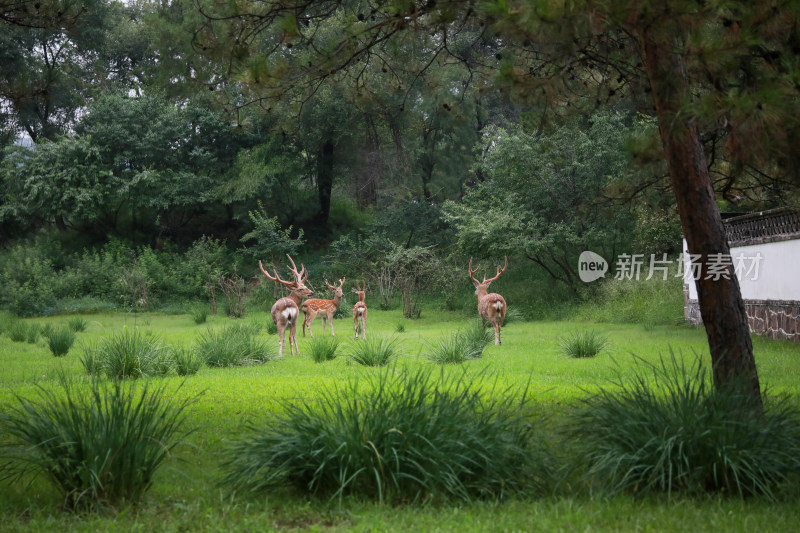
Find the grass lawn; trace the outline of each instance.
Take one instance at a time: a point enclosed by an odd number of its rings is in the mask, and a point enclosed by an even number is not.
[[[381,371],[348,363],[346,356],[315,364],[308,355],[308,341],[298,332],[301,354],[254,366],[220,369],[202,368],[198,374],[185,379],[177,376],[157,379],[182,395],[200,395],[188,412],[191,426],[199,428],[159,472],[143,503],[134,508],[76,515],[61,511],[58,494],[40,479],[29,484],[0,482],[0,531],[200,531],[298,529],[345,531],[649,531],[796,531],[800,516],[797,493],[785,493],[782,500],[672,497],[594,499],[580,496],[469,504],[392,506],[345,499],[342,505],[288,492],[233,498],[217,485],[219,457],[216,452],[249,421],[265,420],[286,399],[311,398],[352,378]],[[555,419],[587,392],[620,374],[632,373],[635,355],[651,362],[673,351],[679,357],[709,356],[704,331],[683,326],[665,327],[567,322],[515,322],[503,329],[503,346],[488,346],[483,357],[446,371],[475,373],[501,386],[527,387],[537,406]],[[132,326],[172,344],[190,346],[201,333],[233,323],[231,319],[211,316],[206,324],[196,325],[188,315],[106,314],[87,316],[88,326],[67,356],[54,359],[42,338],[34,344],[12,342],[6,335],[0,336],[0,408],[34,391],[36,384],[50,386],[61,372],[80,378],[85,375],[79,359],[81,344],[88,345]],[[432,342],[469,324],[472,319],[461,314],[427,311],[422,320],[402,320],[398,311],[369,310],[369,336],[396,336],[403,353],[395,365],[431,365],[424,355]],[[762,387],[800,398],[800,345],[754,338],[754,346]],[[609,347],[595,358],[573,359],[561,355],[558,341],[570,332],[593,329],[608,337]],[[352,343],[352,320],[336,320],[340,354]],[[267,324],[268,313],[250,313],[245,320]],[[67,317],[35,319],[37,323],[66,324]],[[277,337],[261,333],[277,346]],[[318,321],[314,333],[323,334]],[[402,321],[405,332],[395,332]]]

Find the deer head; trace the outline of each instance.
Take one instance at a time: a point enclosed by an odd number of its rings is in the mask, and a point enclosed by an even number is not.
[[[502,269],[502,271],[498,265],[496,274],[494,277],[487,279],[485,275],[483,281],[479,282],[473,275],[479,270],[480,266],[478,266],[474,269],[472,269],[472,257],[470,260],[468,269],[469,271],[469,275],[475,286],[476,290],[476,294],[480,294],[482,291],[486,291],[491,283],[500,277],[505,271],[508,265],[506,256],[505,263]]]
[[[359,297],[359,301],[362,302],[365,300],[365,295],[367,288],[366,282],[362,280],[362,281],[361,285],[364,287],[360,286],[357,282],[355,286],[355,287],[352,288],[352,292],[356,293]]]
[[[326,278],[325,283],[330,290],[334,292],[334,296],[339,298],[343,298],[343,290],[342,288],[346,278],[338,279],[338,286],[330,284]]]
[[[275,282],[282,284],[292,293],[305,298],[313,294],[313,291],[305,286],[305,282],[308,276],[308,273],[303,264],[300,271],[298,271],[294,262],[291,257],[287,254],[292,266],[290,269],[294,275],[295,281],[288,281],[281,279],[277,269],[273,269],[274,275],[271,275],[265,270],[261,261],[259,261],[259,268],[266,277]]]

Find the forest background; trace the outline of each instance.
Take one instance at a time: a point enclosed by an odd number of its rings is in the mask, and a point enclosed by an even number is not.
[[[197,301],[220,302],[230,315],[243,316],[247,305],[273,302],[274,287],[259,285],[258,260],[279,266],[288,252],[306,263],[318,291],[324,278],[364,279],[381,307],[402,306],[405,317],[420,317],[423,307],[472,310],[475,304],[465,267],[471,256],[490,268],[509,256],[507,301],[527,318],[561,318],[592,307],[595,318],[671,323],[682,320],[680,279],[671,277],[666,284],[636,283],[623,288],[613,278],[587,286],[578,277],[578,254],[589,249],[613,262],[620,253],[675,258],[680,251],[681,230],[651,103],[642,100],[632,72],[643,67],[634,57],[594,56],[586,49],[580,62],[549,74],[545,65],[534,75],[560,86],[555,100],[545,85],[524,91],[507,88],[526,43],[515,48],[483,26],[462,26],[443,46],[436,35],[372,47],[367,55],[353,55],[358,66],[295,74],[306,57],[295,32],[345,32],[355,21],[330,17],[320,27],[286,16],[246,45],[229,25],[220,30],[203,2],[118,2],[85,0],[37,4],[36,11],[14,13],[12,3],[4,7],[4,27],[0,40],[0,125],[3,150],[0,166],[0,306],[22,316],[118,309],[180,312]],[[796,204],[796,180],[779,157],[765,164],[743,164],[736,151],[737,135],[722,117],[700,124],[721,211],[729,214]],[[345,12],[369,19],[369,2]],[[247,67],[233,71],[234,58]],[[598,302],[611,306],[599,313]]]

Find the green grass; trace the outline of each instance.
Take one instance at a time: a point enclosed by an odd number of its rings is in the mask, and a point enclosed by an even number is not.
[[[231,495],[213,488],[219,480],[220,453],[246,426],[286,414],[285,401],[311,401],[354,378],[364,382],[385,369],[349,364],[345,356],[318,365],[308,356],[310,339],[299,338],[301,357],[288,356],[257,365],[222,368],[201,367],[196,374],[186,377],[173,375],[156,378],[183,399],[201,395],[185,412],[188,427],[197,429],[154,476],[152,486],[135,509],[122,504],[117,511],[74,516],[63,513],[61,495],[41,479],[24,479],[20,482],[0,481],[0,521],[5,531],[65,530],[76,531],[184,530],[201,531],[242,530],[418,531],[514,530],[659,531],[719,530],[732,531],[794,531],[800,518],[800,491],[793,485],[776,491],[777,502],[758,496],[747,499],[678,495],[667,501],[661,497],[619,495],[606,499],[591,499],[583,488],[571,484],[550,498],[517,497],[503,503],[481,502],[434,505],[378,505],[358,498],[345,498],[340,505],[282,488],[264,495]],[[709,356],[704,331],[684,326],[521,321],[504,326],[502,346],[487,345],[481,358],[465,366],[444,366],[444,373],[489,374],[500,389],[527,387],[530,409],[545,414],[553,429],[561,424],[580,399],[634,373],[634,354],[654,364],[672,349],[680,357]],[[41,338],[34,344],[12,342],[7,334],[0,336],[0,412],[15,403],[14,394],[28,397],[35,393],[37,384],[47,386],[57,383],[59,371],[87,381],[86,372],[79,357],[54,358]],[[79,342],[91,347],[129,327],[157,336],[171,346],[192,346],[207,328],[218,331],[235,322],[223,316],[209,315],[207,324],[198,328],[189,315],[92,314]],[[429,310],[399,337],[395,368],[430,368],[425,352],[431,344],[468,325],[478,313],[471,306],[469,314]],[[788,393],[796,406],[800,389],[800,345],[755,337],[754,346],[761,381],[773,394]],[[575,359],[563,357],[558,341],[565,331],[592,329],[607,337],[614,350],[611,357]],[[391,337],[401,319],[400,310],[382,311],[370,310],[370,336]],[[262,325],[272,322],[267,312],[247,314]],[[255,336],[277,348],[277,339],[263,330]],[[339,351],[346,353],[356,341],[343,335]],[[63,323],[63,316],[35,320],[42,325]],[[553,437],[557,452],[570,447],[562,442]]]
[[[597,355],[607,348],[608,344],[607,337],[595,330],[590,330],[586,331],[576,331],[566,335],[560,341],[560,347],[564,355],[574,358],[582,358],[593,357]]]

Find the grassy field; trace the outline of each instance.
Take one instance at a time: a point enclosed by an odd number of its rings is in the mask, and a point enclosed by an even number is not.
[[[474,504],[389,506],[347,499],[343,503],[322,501],[286,491],[259,497],[232,497],[217,486],[219,451],[249,421],[261,421],[280,408],[282,400],[312,398],[351,379],[381,371],[349,363],[345,357],[315,364],[308,355],[308,340],[300,337],[301,355],[252,366],[222,369],[202,368],[199,373],[186,379],[175,376],[155,380],[183,395],[200,395],[187,414],[197,431],[159,473],[143,503],[137,507],[74,516],[61,510],[57,493],[39,479],[27,484],[0,482],[0,530],[9,531],[73,530],[78,531],[201,531],[295,529],[346,531],[649,531],[794,531],[800,518],[797,494],[783,494],[783,500],[707,498],[634,498],[592,499],[584,495]],[[708,357],[704,331],[683,326],[665,327],[567,322],[515,322],[503,329],[503,346],[488,346],[482,358],[446,370],[473,373],[501,386],[528,387],[536,406],[554,419],[591,390],[633,370],[635,355],[652,362],[673,352],[681,358]],[[154,335],[171,344],[190,347],[202,332],[232,323],[227,317],[210,317],[207,324],[196,325],[188,315],[115,314],[87,316],[88,326],[66,358],[53,358],[42,338],[34,344],[12,342],[6,335],[0,336],[0,408],[34,392],[36,384],[49,386],[61,372],[79,378],[85,375],[79,359],[82,345],[89,345],[129,327]],[[368,335],[397,337],[402,353],[396,366],[432,365],[424,355],[432,342],[468,325],[473,318],[454,313],[428,312],[422,320],[402,320],[398,311],[370,311]],[[755,338],[754,345],[761,381],[770,391],[798,396],[800,388],[800,345]],[[593,329],[608,337],[608,348],[595,358],[571,359],[562,355],[558,343],[566,334]],[[335,321],[342,354],[352,342],[352,320]],[[251,313],[245,320],[267,324],[267,313]],[[65,316],[34,320],[55,325],[67,322]],[[261,335],[277,345],[277,336]],[[319,320],[314,331],[321,336]],[[401,322],[406,330],[396,332]]]

